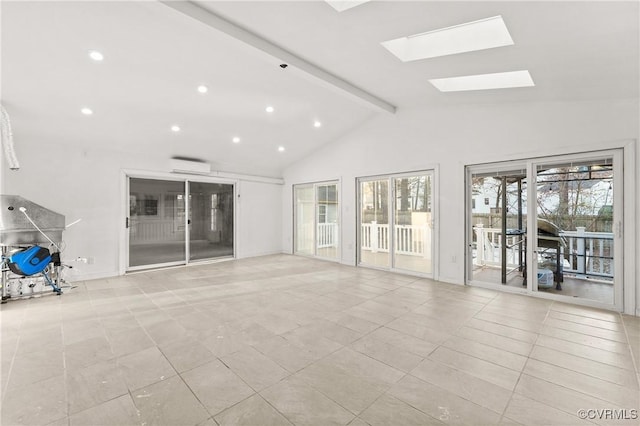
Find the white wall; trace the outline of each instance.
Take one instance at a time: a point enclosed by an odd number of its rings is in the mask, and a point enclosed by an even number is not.
[[[579,152],[609,147],[623,140],[637,140],[640,134],[638,119],[640,110],[637,99],[596,102],[560,103],[538,103],[499,105],[452,106],[435,109],[413,109],[401,110],[395,115],[381,114],[356,130],[285,170],[285,188],[283,192],[283,247],[285,252],[291,252],[292,228],[291,188],[293,184],[340,178],[342,183],[342,263],[355,265],[356,253],[356,177],[398,172],[414,171],[437,166],[439,171],[439,207],[440,211],[438,277],[442,281],[464,283],[464,229],[465,219],[464,196],[464,165],[471,164]],[[625,219],[628,231],[636,223],[640,188],[636,188],[632,194],[635,200],[624,200],[628,208]],[[632,286],[640,275],[635,259],[626,258],[625,266],[633,280]],[[625,241],[625,250],[632,253],[639,241],[637,229]],[[632,164],[638,169],[640,155],[636,149],[636,157]],[[626,180],[634,172],[627,170]],[[632,296],[630,306],[636,298]],[[640,301],[640,289],[637,294]]]
[[[16,140],[15,148],[21,167],[19,171],[11,171],[6,167],[2,168],[1,193],[20,195],[47,208],[65,215],[67,224],[81,217],[81,222],[65,231],[63,235],[66,246],[62,260],[68,262],[78,257],[91,257],[96,260],[94,264],[72,263],[74,269],[67,271],[67,279],[71,281],[119,275],[121,268],[121,241],[125,224],[126,209],[123,182],[123,169],[157,172],[169,172],[169,158],[161,154],[153,153],[143,156],[135,156],[90,146],[85,150],[45,141]],[[242,257],[281,252],[281,197],[282,185],[246,181],[238,179],[237,241],[237,256]]]
[[[239,186],[239,197],[237,201],[238,211],[238,218],[237,237],[239,241],[237,254],[238,258],[257,256],[282,252],[281,238],[282,234],[282,211],[280,202],[282,195],[283,186],[265,183],[246,181],[240,181]]]

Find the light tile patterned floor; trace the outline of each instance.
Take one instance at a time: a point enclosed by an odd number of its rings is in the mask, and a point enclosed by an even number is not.
[[[429,280],[286,255],[281,255],[164,270],[80,283],[63,295],[13,301],[1,306],[2,336],[2,425],[307,425],[548,424],[637,424],[637,420],[579,419],[578,410],[610,409],[629,418],[639,408],[638,361],[640,357],[640,318],[523,296],[434,282]]]

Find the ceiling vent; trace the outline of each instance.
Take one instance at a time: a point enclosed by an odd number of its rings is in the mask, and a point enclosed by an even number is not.
[[[209,175],[211,172],[211,165],[201,160],[175,157],[171,159],[171,171],[174,173],[183,173],[190,174]]]

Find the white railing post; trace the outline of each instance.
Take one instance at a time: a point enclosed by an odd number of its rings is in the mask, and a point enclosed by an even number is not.
[[[485,252],[484,254],[485,248],[484,249],[485,237],[484,232],[483,225],[484,224],[480,223],[475,226],[477,247],[477,253],[476,260],[479,265],[485,265]]]
[[[585,274],[586,270],[586,262],[585,239],[585,227],[576,227],[577,235],[576,241],[577,249],[576,247],[577,255],[577,274]]]
[[[338,225],[337,223],[333,223],[332,226],[332,243],[331,247],[337,247],[338,245],[339,238],[338,233]]]
[[[375,254],[378,250],[378,226],[376,221],[372,221],[371,223],[370,240],[371,252]]]

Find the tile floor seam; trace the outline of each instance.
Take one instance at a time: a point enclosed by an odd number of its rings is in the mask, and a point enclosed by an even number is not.
[[[535,357],[530,357],[531,359],[553,365],[557,367],[561,368],[590,377],[606,382],[620,385],[620,386],[628,388],[628,386],[621,385],[617,382],[610,379],[597,376],[575,368],[565,366],[551,363],[551,362]],[[626,371],[631,371],[636,374],[636,372],[631,370],[620,367],[614,366],[594,360],[586,358],[571,354],[567,354],[593,362],[604,366]],[[536,346],[538,347],[555,351],[555,349],[549,348],[542,346]],[[565,352],[559,351],[557,351],[563,353]]]
[[[257,390],[247,382],[228,365],[220,357],[216,358],[232,373],[236,376],[245,384],[256,394],[263,390],[268,388],[281,382],[289,377],[293,376],[293,373],[288,372],[286,369],[282,368],[283,370],[287,372],[287,376],[283,377],[276,382],[267,386],[263,389]],[[241,351],[237,351],[224,356],[229,356]],[[272,359],[271,361],[275,363]],[[254,348],[254,350],[258,350]]]
[[[611,401],[600,395],[596,395],[584,392],[581,390],[574,388],[568,387],[563,384],[555,382],[550,381],[545,378],[534,375],[530,373],[525,373],[523,368],[523,374],[534,378],[551,384],[557,386],[567,389],[570,391],[576,392],[591,398],[602,400],[615,406],[618,402]],[[537,360],[532,358],[534,361],[543,363],[548,365],[575,373],[590,378],[602,381],[604,380],[590,376],[583,374],[585,373],[577,372],[571,370],[542,361]],[[624,387],[625,386],[618,385],[619,386],[634,392],[639,393],[639,391]],[[611,381],[606,383],[612,383]],[[616,385],[618,384],[614,383],[612,384]]]
[[[441,347],[458,353],[469,357],[492,364],[495,366],[506,369],[513,372],[521,373],[524,368],[524,363],[521,370],[519,370],[496,363],[479,357],[468,353],[462,352],[459,350],[444,345],[444,341],[442,345],[441,343],[436,350]],[[468,373],[475,377],[480,378],[474,374]],[[432,361],[437,361],[436,359]],[[499,385],[497,386],[504,387]],[[508,390],[508,388],[504,388]],[[518,355],[521,356],[523,355]]]
[[[530,333],[534,333],[538,334],[538,332],[524,329],[512,326],[511,325],[493,321],[482,318],[478,318],[477,315],[483,312],[484,308],[483,308],[472,317],[474,319],[483,321],[488,322],[517,330],[526,332]],[[513,318],[514,320],[518,320],[519,319]],[[519,320],[522,321],[524,320]]]
[[[476,343],[480,343],[485,345],[499,350],[503,350],[511,354],[522,356],[528,356],[518,352],[514,352],[511,350],[505,349],[499,346],[495,346],[484,342],[479,340],[473,339],[456,334],[453,336],[469,340]],[[524,342],[501,335],[495,333],[487,332],[486,333],[490,334],[510,340],[517,343],[521,343],[533,346],[533,344],[528,343]],[[460,328],[466,327],[470,327],[466,324]],[[483,329],[478,331],[484,331]],[[477,330],[479,329],[474,329]]]
[[[337,401],[329,395],[324,392],[320,389],[319,389],[312,384],[303,378],[305,377],[300,377],[299,379],[303,381],[305,384],[331,401],[353,416],[356,417],[359,415],[355,413],[350,409],[346,407],[341,403]],[[271,386],[265,389],[265,390],[271,387]],[[295,375],[290,375],[293,376]]]
[[[285,418],[292,425],[296,426],[296,423],[279,410],[265,398],[264,398],[260,392],[257,392],[257,393],[253,395],[256,395],[272,408],[279,414]],[[277,383],[273,385],[274,387]],[[270,387],[266,388],[265,389],[265,390],[269,388]]]
[[[536,333],[536,337],[535,341],[531,345],[528,356],[521,370],[514,386],[512,390],[511,389],[511,394],[507,403],[501,415],[501,423],[503,418],[505,418],[508,409],[510,405],[517,388],[523,375],[527,365],[529,362],[531,353],[532,353],[541,334]],[[548,315],[550,308],[549,308],[546,315]]]
[[[106,403],[122,397],[122,396],[129,395],[131,391],[128,388],[127,391],[114,397],[111,397],[103,401],[99,402],[95,404],[73,412],[70,410],[70,406],[67,412],[67,417],[71,418],[69,417],[76,415],[85,411],[90,410],[96,407]]]
[[[627,341],[628,351],[630,356],[632,360],[632,363],[634,367],[636,375],[636,382],[640,389],[640,371],[638,367],[639,363],[631,346],[631,340],[629,337],[629,333],[627,329],[627,325],[624,320],[621,314],[620,315],[622,324],[625,335]]]
[[[602,398],[587,394],[575,389],[566,387],[566,386],[557,383],[551,382],[545,379],[534,376],[529,374],[523,373],[523,375],[546,383],[555,386],[562,388],[564,390],[578,394],[583,396],[587,398],[596,399],[609,404],[614,404],[609,401],[607,401]],[[556,406],[552,406],[547,403],[541,398],[536,396],[538,394],[526,394],[514,390],[514,394],[517,394],[533,400],[542,404],[547,405],[571,415],[576,415],[576,412],[567,411],[566,409]],[[593,408],[591,407],[582,407],[585,408]],[[600,406],[595,408],[601,408]]]
[[[438,419],[418,408],[405,401],[398,398],[393,395],[389,394],[389,392],[393,386],[401,381],[401,380],[410,375],[410,373],[407,373],[403,376],[381,394],[372,402],[359,413],[355,415],[355,419],[359,419],[368,424],[370,424],[364,420],[359,417],[368,410],[372,406],[381,398],[385,396],[395,399],[401,402],[423,414],[437,421]],[[350,423],[354,421],[351,419]]]
[[[2,397],[0,400],[3,404],[7,395],[7,391],[9,388],[10,381],[13,368],[17,356],[17,352],[21,338],[20,334],[18,337],[18,341],[12,355],[9,370],[6,376],[7,378],[5,383],[1,392]],[[0,373],[4,375],[4,371],[0,371]],[[0,335],[1,337],[1,332]]]
[[[600,361],[594,360],[590,358],[560,349],[554,347],[536,343],[535,347],[536,346],[542,348],[554,350],[562,353],[575,356],[584,359],[589,360],[600,363],[606,366],[610,366],[632,371],[630,368],[621,367],[618,365],[611,364]],[[604,352],[609,352],[610,354],[619,355],[623,357],[628,356],[630,361],[634,364],[633,370],[635,373],[635,363],[633,363],[633,358],[630,350],[628,355],[622,354],[616,352],[608,351],[605,349],[594,348],[590,346],[579,343],[573,342],[566,340],[542,334],[540,335],[547,338],[551,338],[575,345],[581,346],[588,349],[597,349]]]
[[[544,326],[550,327],[554,329],[559,330],[569,331],[580,335],[599,339],[604,340],[615,343],[619,343],[623,344],[628,343],[628,339],[628,338],[624,337],[627,341],[623,342],[619,340],[611,339],[606,337],[598,336],[594,334],[590,334],[583,332],[557,326],[552,325],[554,324],[549,324],[543,323]]]
[[[220,359],[216,358],[240,380],[251,389],[255,393],[231,405],[216,413],[212,413],[202,400],[198,396],[194,390],[191,387],[186,379],[181,376],[181,374],[178,374],[179,377],[202,407],[210,414],[210,418],[215,421],[214,417],[219,414],[235,406],[259,393],[252,388],[239,376],[232,370]]]
[[[461,395],[454,391],[445,388],[437,384],[423,379],[415,375],[408,371],[407,375],[438,388],[455,395],[460,398],[473,404],[483,408],[491,411],[497,414],[501,415],[503,414],[487,406],[481,404],[462,395]],[[485,382],[501,388],[513,395],[514,391],[492,383],[482,378],[476,376],[470,373],[448,365],[436,360],[430,360],[433,362],[440,364],[453,370],[464,375],[468,375],[476,379],[481,380]],[[508,406],[508,402],[503,410],[504,411]],[[511,395],[509,399],[511,399]]]
[[[584,316],[577,315],[575,314],[571,314],[559,311],[550,311],[560,314],[575,316],[580,318],[593,320],[605,322],[612,324],[620,324],[624,325],[622,320],[618,321],[609,321],[600,319],[596,319]],[[617,331],[595,325],[587,324],[579,322],[575,320],[559,318],[555,316],[550,316],[550,318],[567,321],[574,324],[585,325],[596,328],[604,330],[613,331]]]
[[[443,391],[452,394],[457,397],[474,405],[490,411],[498,415],[502,414],[493,409],[480,404],[457,393],[434,383],[425,380],[412,374],[409,372],[402,378],[409,376],[422,382],[426,383]],[[430,417],[435,418],[430,414],[424,411],[419,408],[412,405],[408,402],[400,399],[390,394],[391,397],[398,399]],[[446,366],[464,374],[468,374],[474,377],[476,377],[461,370],[459,370],[453,367]],[[513,391],[509,391],[511,395],[509,401],[510,401]],[[505,411],[508,406],[508,402],[505,406]]]
[[[129,397],[134,408],[135,408],[137,417],[138,417],[138,420],[142,421],[142,413],[140,409],[136,403],[136,399],[134,397],[132,393],[133,391],[129,389],[127,389],[127,393],[125,394],[129,395]],[[71,417],[70,415],[69,418]],[[142,424],[144,423],[139,423]]]

